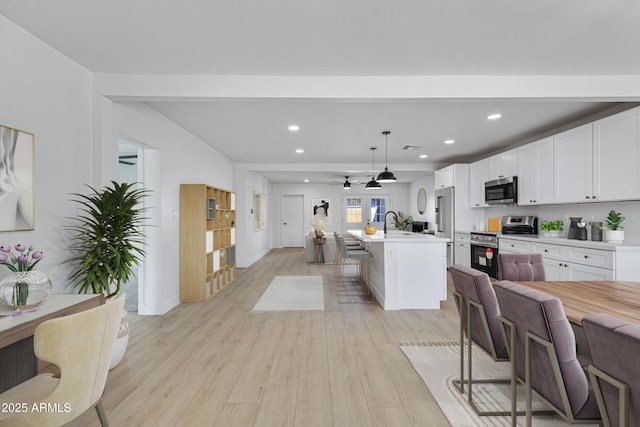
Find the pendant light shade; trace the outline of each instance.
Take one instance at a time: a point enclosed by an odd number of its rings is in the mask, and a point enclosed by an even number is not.
[[[376,181],[375,176],[375,167],[374,154],[377,147],[371,147],[370,149],[372,152],[372,178],[365,186],[366,189],[370,189],[374,190],[381,189],[382,185],[378,182]]]
[[[387,146],[387,138],[391,131],[383,131],[382,133],[385,137],[385,167],[384,171],[380,173],[377,177],[377,182],[388,183],[396,182],[397,180],[393,173],[388,170]]]

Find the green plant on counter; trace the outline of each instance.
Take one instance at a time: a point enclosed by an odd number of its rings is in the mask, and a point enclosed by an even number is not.
[[[540,229],[547,232],[552,231],[563,231],[563,221],[561,220],[549,220],[547,221],[542,221],[540,225]]]
[[[408,216],[407,218],[404,218],[404,214],[400,211],[398,211],[397,216],[394,212],[393,218],[393,222],[396,229],[403,230],[408,230],[411,228],[413,219],[412,220],[412,216]]]
[[[616,212],[615,210],[611,210],[605,220],[605,228],[611,230],[617,230],[624,228],[620,225],[625,219],[620,212]]]

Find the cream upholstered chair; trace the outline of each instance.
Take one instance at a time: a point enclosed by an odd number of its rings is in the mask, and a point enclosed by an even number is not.
[[[365,302],[370,303],[374,301],[374,296],[371,290],[372,280],[370,272],[371,266],[371,253],[358,245],[347,245],[343,236],[334,233],[337,248],[334,262],[333,275],[333,282],[336,288],[336,292],[340,303],[361,302]],[[354,265],[358,272],[354,275],[345,274],[345,266]]]
[[[0,414],[0,426],[59,426],[72,420],[94,406],[103,427],[109,425],[100,400],[105,386],[112,350],[117,334],[125,298],[118,298],[108,303],[79,313],[46,321],[37,327],[34,337],[34,346],[36,357],[55,364],[60,368],[60,377],[56,378],[50,374],[41,374],[1,394],[0,403],[20,403],[25,411]]]

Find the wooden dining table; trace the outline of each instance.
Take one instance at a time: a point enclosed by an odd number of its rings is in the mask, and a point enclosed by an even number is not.
[[[568,319],[573,324],[581,326],[583,317],[591,313],[604,313],[631,322],[640,324],[640,283],[624,281],[518,281],[517,283],[543,292],[556,297],[561,301]]]
[[[34,334],[38,325],[47,320],[80,312],[104,304],[104,299],[102,295],[84,294],[53,294],[39,306],[31,309],[24,309],[18,316],[16,311],[0,305],[0,393],[38,374],[45,372],[56,372],[58,368],[50,363],[38,359],[34,354]]]

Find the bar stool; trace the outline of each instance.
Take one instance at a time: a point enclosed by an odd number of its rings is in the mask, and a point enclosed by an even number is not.
[[[374,302],[374,297],[371,291],[371,276],[370,272],[371,266],[371,253],[362,247],[351,247],[347,248],[343,237],[335,233],[334,236],[336,240],[336,253],[334,263],[333,278],[333,282],[336,287],[336,291],[340,303],[363,302]],[[356,275],[350,275],[345,273],[345,266],[352,265],[356,267]]]

